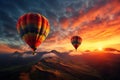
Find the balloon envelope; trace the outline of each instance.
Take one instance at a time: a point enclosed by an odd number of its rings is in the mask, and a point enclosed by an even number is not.
[[[71,38],[71,42],[75,49],[77,50],[77,49],[81,43],[82,42],[82,38],[78,36],[74,36]]]
[[[23,15],[18,19],[17,26],[17,30],[23,40],[31,47],[34,52],[43,41],[44,41],[48,34],[50,30],[50,26],[48,20],[43,16],[37,13],[28,13]]]

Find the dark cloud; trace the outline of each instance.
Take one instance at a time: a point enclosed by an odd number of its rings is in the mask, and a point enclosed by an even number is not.
[[[59,0],[49,1],[51,0],[41,0],[45,3],[43,4],[47,4],[45,5],[51,9],[56,10],[61,10],[62,3],[61,5],[59,2]]]

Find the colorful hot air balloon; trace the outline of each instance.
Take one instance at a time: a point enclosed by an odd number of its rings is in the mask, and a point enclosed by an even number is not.
[[[17,30],[23,40],[32,48],[33,52],[34,55],[35,51],[42,42],[44,41],[48,34],[50,30],[50,26],[48,20],[43,16],[37,13],[28,13],[26,14],[25,14],[18,19],[17,26]]]
[[[81,43],[82,42],[82,38],[78,36],[74,36],[71,38],[71,42],[75,49],[77,50],[77,49]]]

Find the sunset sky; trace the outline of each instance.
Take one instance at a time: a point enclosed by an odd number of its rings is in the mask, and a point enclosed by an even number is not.
[[[31,12],[39,13],[43,15],[49,20],[50,26],[50,32],[48,36],[45,41],[41,44],[37,51],[48,51],[52,50],[65,51],[74,50],[74,48],[71,43],[70,40],[72,36],[77,35],[81,36],[83,40],[82,43],[78,49],[80,51],[90,50],[92,51],[96,49],[107,48],[114,48],[120,50],[120,0],[0,0],[0,53],[11,53],[15,51],[29,51],[31,50],[27,44],[23,42],[18,33],[17,34],[16,25],[17,21],[20,16],[26,13]]]

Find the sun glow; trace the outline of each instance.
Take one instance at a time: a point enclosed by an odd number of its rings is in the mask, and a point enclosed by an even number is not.
[[[99,51],[103,51],[103,48],[101,47],[98,48]]]

